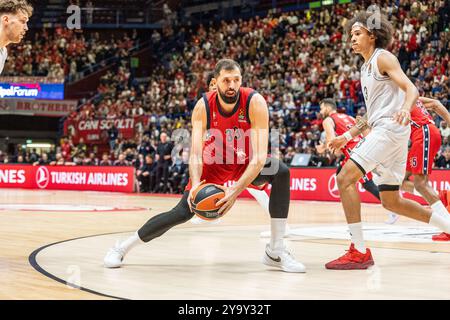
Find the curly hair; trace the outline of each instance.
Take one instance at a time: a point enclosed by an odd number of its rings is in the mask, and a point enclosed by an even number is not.
[[[391,43],[394,31],[392,24],[389,21],[386,16],[382,14],[376,15],[372,12],[362,11],[356,14],[350,21],[348,21],[345,27],[345,31],[349,39],[352,27],[356,23],[361,23],[369,32],[375,36],[375,47],[380,48],[386,49]]]
[[[21,11],[25,12],[28,16],[29,17],[33,14],[33,9],[32,5],[25,0],[0,0],[0,14],[15,14]]]

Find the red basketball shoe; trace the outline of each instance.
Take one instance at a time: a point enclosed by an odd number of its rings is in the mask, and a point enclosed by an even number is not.
[[[366,249],[366,253],[364,254],[355,249],[353,242],[346,254],[339,258],[326,264],[325,266],[327,269],[340,270],[349,270],[362,269],[366,269],[373,265],[374,265],[374,261],[372,257],[370,249]]]
[[[443,232],[441,234],[437,235],[433,235],[432,238],[433,241],[450,241],[450,234]]]

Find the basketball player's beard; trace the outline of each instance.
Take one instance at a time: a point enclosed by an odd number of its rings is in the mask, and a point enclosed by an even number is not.
[[[230,97],[223,93],[218,87],[217,90],[222,100],[227,104],[232,104],[236,103],[239,97],[239,93],[237,91],[236,94],[234,96]]]

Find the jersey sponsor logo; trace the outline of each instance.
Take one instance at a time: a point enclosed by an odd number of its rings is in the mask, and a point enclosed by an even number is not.
[[[241,108],[239,111],[238,118],[238,122],[246,122],[244,110]]]
[[[36,173],[36,183],[39,189],[45,189],[47,186],[50,180],[50,175],[48,169],[45,167],[39,167]]]

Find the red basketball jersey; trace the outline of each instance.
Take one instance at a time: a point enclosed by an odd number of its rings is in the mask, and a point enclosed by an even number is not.
[[[420,100],[417,100],[416,104],[413,108],[411,112],[411,127],[413,131],[417,129],[419,129],[423,126],[429,124],[434,124],[433,118],[432,117]]]
[[[205,103],[207,115],[207,130],[206,139],[203,150],[203,167],[201,179],[207,182],[222,185],[229,181],[238,181],[246,169],[252,156],[251,141],[250,132],[251,126],[249,118],[249,109],[250,101],[256,91],[250,88],[240,88],[239,93],[239,98],[234,108],[230,114],[225,114],[220,105],[217,92],[209,92],[203,95]],[[190,183],[186,189],[190,190]]]
[[[334,122],[336,135],[342,135],[356,124],[356,120],[352,117],[346,114],[338,113],[334,113],[329,116]],[[347,143],[341,150],[345,155],[346,157],[350,157],[350,151],[358,144],[362,137],[363,136],[357,136],[352,140]]]

